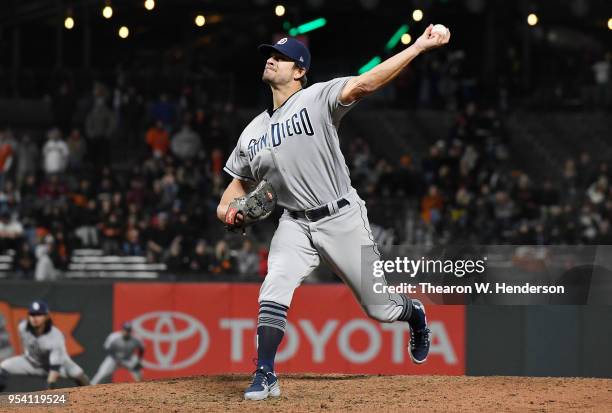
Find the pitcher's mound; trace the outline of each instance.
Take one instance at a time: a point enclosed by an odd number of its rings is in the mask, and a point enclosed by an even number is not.
[[[612,379],[500,377],[399,376],[308,375],[280,375],[282,394],[280,398],[256,402],[243,400],[243,391],[251,378],[244,375],[204,376],[136,383],[111,384],[59,390],[53,392],[68,392],[70,411],[189,411],[198,410],[206,412],[261,411],[295,412],[300,411],[413,411],[432,412],[549,411],[554,412],[575,411],[603,412],[612,409]]]

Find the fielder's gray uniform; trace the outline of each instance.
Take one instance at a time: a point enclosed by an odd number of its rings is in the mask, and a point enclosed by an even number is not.
[[[81,367],[74,362],[70,357],[66,349],[64,336],[60,330],[53,326],[45,333],[37,337],[33,333],[27,326],[27,321],[23,319],[18,326],[18,329],[25,354],[4,359],[0,364],[0,369],[4,370],[11,375],[24,375],[47,376],[52,367],[59,368],[59,373],[62,378],[76,378],[80,376],[84,373]]]
[[[318,265],[322,257],[352,290],[370,317],[385,322],[396,321],[407,306],[407,299],[402,295],[374,295],[371,287],[373,280],[371,276],[362,278],[361,267],[371,268],[373,261],[379,258],[369,225],[365,203],[351,185],[348,168],[341,150],[337,131],[341,118],[356,104],[344,105],[339,102],[340,93],[350,77],[345,77],[314,85],[296,92],[274,111],[265,111],[256,117],[244,130],[226,164],[224,170],[236,179],[260,182],[264,179],[271,183],[278,195],[278,204],[286,209],[272,240],[268,261],[268,273],[260,289],[259,302],[270,301],[290,306],[294,291]],[[290,211],[303,211],[327,205],[331,215],[315,222],[292,215]],[[350,205],[339,208],[338,202],[344,198]]]
[[[142,374],[139,365],[139,358],[135,350],[144,349],[142,341],[132,335],[126,340],[121,331],[117,331],[110,334],[105,341],[104,348],[108,354],[101,364],[96,374],[90,384],[98,384],[107,380],[114,372],[117,368],[122,367],[128,369],[136,381],[142,380]]]

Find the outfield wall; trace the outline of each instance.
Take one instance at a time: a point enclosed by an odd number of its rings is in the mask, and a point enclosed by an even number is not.
[[[281,372],[297,372],[377,374],[506,375],[612,377],[612,308],[601,306],[490,306],[428,305],[428,317],[432,331],[432,348],[428,362],[420,367],[411,363],[405,349],[409,337],[405,323],[380,324],[367,319],[348,289],[342,284],[309,284],[298,289],[289,312],[289,326],[278,355],[277,369]],[[16,323],[25,316],[28,302],[41,297],[50,304],[55,322],[66,336],[69,353],[91,376],[105,355],[102,346],[106,335],[127,320],[133,320],[135,332],[146,342],[145,377],[154,378],[204,374],[251,372],[256,354],[255,337],[258,285],[237,283],[170,283],[85,281],[42,283],[7,281],[0,283],[0,359],[22,351],[16,335]],[[8,391],[43,389],[41,379],[12,379]],[[131,380],[126,372],[118,371],[114,377],[115,382]]]

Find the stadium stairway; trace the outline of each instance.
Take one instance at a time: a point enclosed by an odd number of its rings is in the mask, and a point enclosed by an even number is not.
[[[154,279],[159,278],[160,273],[166,270],[166,265],[161,263],[147,263],[145,257],[137,256],[126,256],[104,255],[102,250],[96,249],[76,249],[73,252],[68,269],[64,274],[64,278],[120,278],[143,279]]]
[[[13,265],[15,257],[15,251],[11,249],[4,251],[0,254],[0,278],[6,278],[10,276],[13,272]]]

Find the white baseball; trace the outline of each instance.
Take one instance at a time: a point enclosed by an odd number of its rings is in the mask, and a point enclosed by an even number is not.
[[[447,34],[447,30],[448,30],[444,25],[440,24],[435,24],[432,29],[431,33],[437,33],[441,36],[445,36]]]

